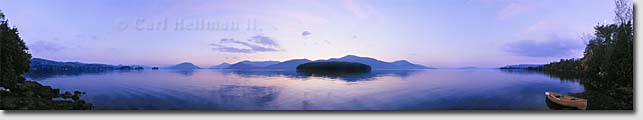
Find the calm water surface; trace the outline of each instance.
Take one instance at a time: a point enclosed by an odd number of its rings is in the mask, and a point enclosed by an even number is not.
[[[306,75],[291,71],[251,71],[207,70],[146,70],[125,72],[121,71],[82,73],[28,73],[27,77],[43,84],[66,91],[80,90],[87,93],[81,98],[95,105],[96,109],[201,109],[224,110],[415,110],[420,109],[439,110],[482,109],[488,110],[505,109],[523,109],[534,110],[549,109],[545,102],[544,90],[550,90],[562,93],[574,93],[584,91],[583,87],[576,81],[561,80],[538,72],[514,71],[506,71],[494,69],[446,69],[387,71],[374,71],[370,73],[346,75]]]

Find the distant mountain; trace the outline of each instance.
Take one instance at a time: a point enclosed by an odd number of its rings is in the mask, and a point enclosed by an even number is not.
[[[222,69],[227,68],[232,65],[233,64],[231,64],[224,62],[225,63],[221,63],[221,64],[209,67],[209,69]]]
[[[543,67],[545,65],[541,64],[520,64],[516,65],[509,65],[499,68],[502,69],[538,69]]]
[[[378,60],[373,58],[365,57],[361,57],[353,55],[349,55],[339,58],[332,58],[325,60],[321,60],[311,61],[307,59],[295,59],[282,62],[276,61],[242,61],[231,65],[224,69],[291,69],[293,70],[299,65],[310,62],[353,62],[365,64],[370,66],[374,69],[433,69],[422,65],[414,64],[405,60],[401,60],[393,62],[386,62]]]
[[[233,64],[226,68],[227,69],[259,69],[264,68],[268,66],[280,63],[279,61],[250,61],[246,60],[244,61],[243,61]]]
[[[173,66],[168,67],[168,69],[201,69],[201,68],[189,62],[183,62],[185,63],[181,63]]]
[[[392,63],[395,67],[399,67],[403,69],[430,69],[430,67],[422,66],[424,65],[414,64],[409,62],[405,60],[399,60],[401,61],[396,61]]]
[[[240,63],[249,65],[259,67],[264,67],[280,63],[279,61],[251,61],[245,60],[247,61],[238,62]]]
[[[231,65],[228,67],[223,69],[257,69],[262,67],[254,66],[249,64],[243,63],[236,63]]]
[[[296,69],[297,66],[306,63],[311,62],[310,60],[306,59],[292,59],[294,60],[290,60],[282,62],[265,67],[265,68],[270,69],[292,69],[292,70]]]
[[[373,58],[365,57],[361,57],[353,55],[349,55],[339,58],[333,58],[326,60],[317,60],[321,62],[330,61],[351,62],[355,62],[369,65],[370,66],[374,69],[432,69],[432,68],[421,65],[411,63],[405,60],[396,61],[391,63],[378,60]]]

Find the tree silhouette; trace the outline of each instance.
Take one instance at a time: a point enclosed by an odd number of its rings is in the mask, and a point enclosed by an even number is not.
[[[79,99],[82,92],[76,91],[72,95],[69,91],[65,94],[60,94],[59,89],[53,89],[49,86],[45,86],[33,81],[27,81],[23,76],[29,69],[31,56],[28,51],[28,49],[24,42],[19,36],[17,28],[9,27],[8,21],[0,10],[0,89],[0,109],[4,110],[27,109],[25,110],[36,109],[44,110],[51,109],[89,109],[93,108],[92,104],[87,103],[84,101]],[[57,97],[68,98],[72,98],[73,101],[63,101],[51,100],[54,98],[59,98]]]
[[[8,20],[5,19],[5,15],[0,11],[0,68],[1,82],[0,87],[8,87],[12,86],[16,84],[17,80],[24,79],[21,75],[28,71],[30,63],[31,56],[28,52],[25,44],[19,36],[17,29],[9,27]]]

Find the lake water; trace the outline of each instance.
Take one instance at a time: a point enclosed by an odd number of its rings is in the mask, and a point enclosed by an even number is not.
[[[539,72],[519,71],[509,71],[494,69],[449,69],[373,71],[369,73],[345,75],[313,75],[303,74],[292,71],[248,71],[214,70],[202,69],[204,70],[158,70],[95,72],[55,73],[28,73],[27,77],[40,83],[67,91],[77,90],[87,92],[81,98],[95,105],[96,109],[181,109],[198,110],[202,109],[217,110],[458,110],[465,109],[500,110],[518,109],[535,110],[548,110],[544,94],[545,89],[561,93],[571,93],[582,92],[584,89],[578,81],[562,80]]]

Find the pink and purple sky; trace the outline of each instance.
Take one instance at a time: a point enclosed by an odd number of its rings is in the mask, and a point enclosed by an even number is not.
[[[585,40],[581,39],[584,34],[592,34],[594,25],[613,22],[614,0],[184,0],[130,0],[126,1],[98,0],[83,1],[73,0],[42,1],[38,0],[0,1],[0,10],[5,13],[11,25],[17,27],[34,57],[63,61],[76,61],[94,63],[121,64],[166,65],[184,62],[192,62],[203,67],[224,62],[232,63],[244,60],[285,60],[303,58],[314,60],[341,57],[348,54],[376,58],[384,61],[405,60],[433,67],[461,67],[466,66],[489,67],[497,67],[509,64],[537,64],[546,63],[564,58],[577,58],[582,56]]]

